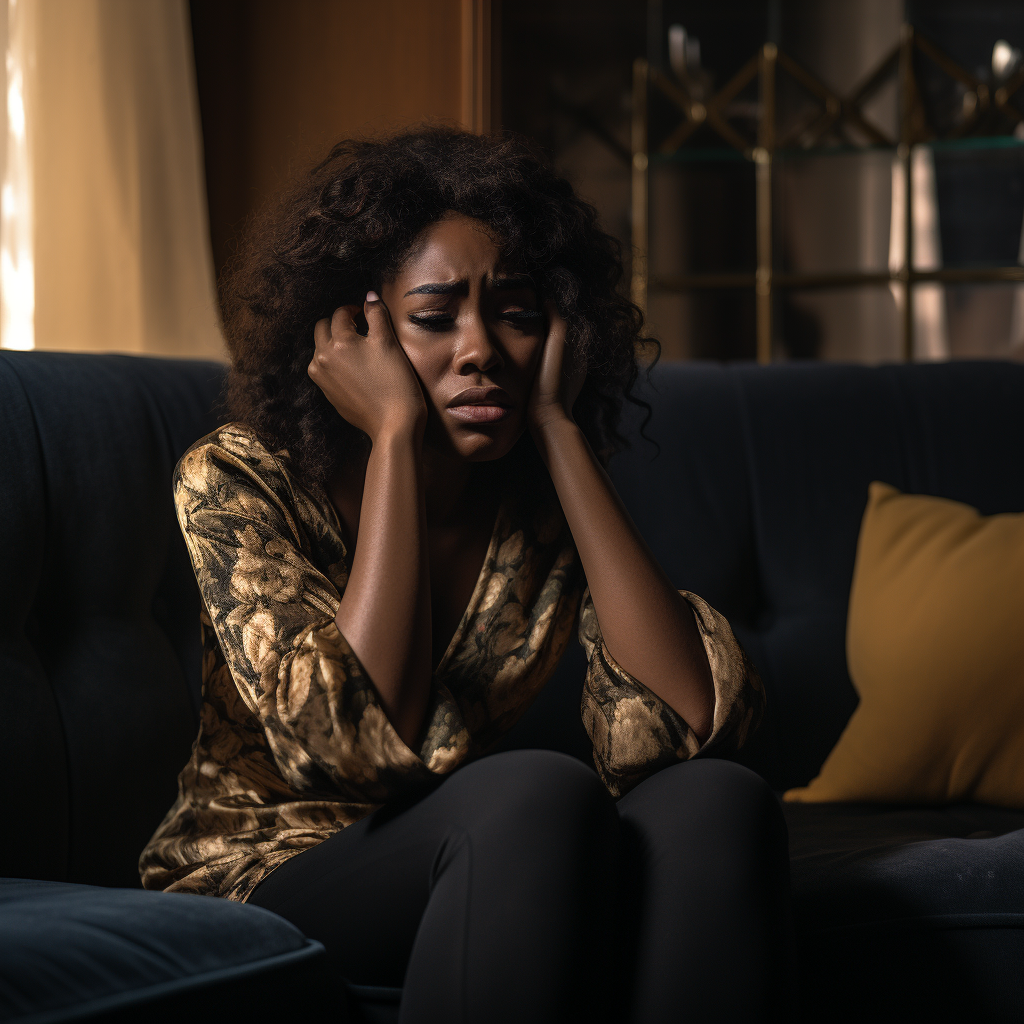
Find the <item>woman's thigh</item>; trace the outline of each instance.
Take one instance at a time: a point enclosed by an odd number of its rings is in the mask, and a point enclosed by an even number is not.
[[[385,824],[375,814],[346,828],[276,868],[252,893],[248,901],[286,917],[308,936],[323,942],[345,976],[367,985],[400,986],[413,941],[429,895],[429,871],[437,846],[436,829],[441,821],[421,812],[397,815]],[[419,803],[406,811],[421,810]]]
[[[531,836],[575,831],[584,847],[602,817],[614,819],[614,807],[592,772],[573,758],[545,751],[516,751],[485,758],[459,769],[427,794],[387,806],[280,865],[258,886],[248,901],[285,916],[310,937],[322,941],[347,978],[363,985],[402,985],[414,942],[448,849],[468,835],[473,836],[479,877],[489,872],[494,879],[490,898],[495,904],[505,902],[503,876],[515,885],[529,861],[538,857],[528,849]],[[552,865],[552,878],[535,877],[545,871],[535,869],[529,884],[537,900],[556,900],[563,885]],[[599,847],[608,835],[595,836]]]

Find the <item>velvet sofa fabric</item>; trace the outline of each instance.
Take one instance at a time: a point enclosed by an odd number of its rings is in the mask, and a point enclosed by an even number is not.
[[[269,1019],[267,1001],[276,1001],[278,1013],[314,1009],[298,990],[286,1000],[277,997],[277,988],[294,990],[322,956],[324,948],[274,913],[224,900],[64,883],[3,879],[0,885],[0,1019],[44,1024],[125,1014],[144,1020],[162,1017],[164,1008],[175,1005],[186,1012],[190,1004],[202,1007],[207,1020],[226,1013],[230,1020],[246,1011],[250,1019]]]
[[[3,777],[20,783],[3,789],[3,821],[20,823],[4,845],[2,874],[123,886],[138,886],[137,856],[175,797],[177,774],[187,759],[198,723],[200,648],[195,582],[170,501],[170,474],[181,452],[217,422],[212,410],[220,391],[223,370],[215,364],[114,356],[1,353],[0,364],[0,516],[6,543],[0,590],[0,681],[4,687]]]
[[[871,480],[881,480],[907,493],[930,494],[964,502],[986,514],[1024,511],[1024,365],[997,363],[946,363],[872,368],[819,364],[727,368],[665,365],[656,376],[656,412],[648,431],[662,443],[663,455],[651,463],[643,444],[613,463],[613,473],[639,526],[676,584],[700,594],[727,617],[761,673],[769,695],[769,728],[763,729],[754,764],[776,790],[803,785],[818,772],[857,703],[845,660],[845,626],[857,538]]]
[[[6,839],[0,850],[0,875],[107,886],[112,906],[138,884],[137,855],[174,798],[175,780],[195,736],[199,698],[198,594],[170,502],[170,473],[179,454],[216,424],[223,369],[214,364],[120,356],[1,353],[0,363],[0,528],[6,541],[0,569],[0,683],[4,697],[0,757],[8,784],[0,789]],[[647,395],[655,410],[648,429],[661,448],[640,441],[611,464],[627,506],[677,587],[697,592],[728,617],[766,683],[769,717],[740,758],[780,790],[807,783],[817,772],[857,703],[845,662],[845,620],[858,530],[871,479],[968,503],[987,513],[1024,510],[1024,366],[961,363],[870,368],[816,364],[761,367],[659,366]],[[791,830],[794,899],[803,957],[803,987],[807,1020],[960,1020],[1009,1020],[1024,1016],[1024,990],[1006,965],[1021,961],[1024,896],[1011,868],[1024,852],[1024,813],[980,808],[796,807],[786,808]],[[590,757],[579,714],[583,657],[574,644],[554,677],[502,747],[542,746]],[[363,1016],[393,1017],[395,993],[361,993]],[[72,947],[46,940],[45,928],[37,933],[44,957],[61,969]],[[55,920],[71,906],[55,888],[45,904]],[[202,905],[213,935],[221,900]],[[139,891],[132,898],[184,899]],[[253,946],[250,963],[272,955]],[[168,950],[176,926],[168,917]]]
[[[1021,967],[1024,962],[1024,813],[974,804],[926,808],[861,804],[787,804],[795,918],[797,922],[805,1019],[813,1021],[1020,1021],[1024,1003]]]

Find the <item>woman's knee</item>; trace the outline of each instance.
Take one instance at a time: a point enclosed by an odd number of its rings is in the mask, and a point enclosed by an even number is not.
[[[746,832],[752,838],[759,833],[775,845],[786,845],[787,830],[779,801],[766,782],[754,772],[733,762],[712,758],[700,758],[665,768],[644,782],[620,801],[620,811],[625,817],[658,818],[666,821],[666,809],[678,809],[679,815],[668,815],[667,820],[684,818],[696,824],[703,822],[705,826],[714,822],[735,832]]]
[[[589,828],[610,826],[617,821],[614,802],[594,771],[575,758],[557,752],[542,750],[518,750],[489,756],[459,770],[450,782],[459,785],[458,778],[483,819],[500,818],[508,822],[527,823],[533,828],[548,822],[563,829],[575,825]]]
[[[650,777],[633,791],[638,794],[645,791],[674,790],[711,800],[727,798],[729,802],[753,805],[763,804],[778,807],[777,799],[765,781],[753,771],[734,762],[716,758],[698,758],[665,768]]]

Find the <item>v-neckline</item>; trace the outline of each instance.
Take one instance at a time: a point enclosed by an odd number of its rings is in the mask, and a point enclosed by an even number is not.
[[[507,514],[508,489],[503,480],[499,487],[499,504],[487,549],[474,587],[465,610],[445,651],[432,673],[432,678],[439,678],[444,672],[465,636],[469,624],[476,612],[489,583],[492,574],[489,570],[497,553]],[[321,486],[324,506],[328,509],[329,522],[344,552],[348,575],[351,571],[351,560],[355,550],[350,551],[345,542],[341,518],[329,495],[326,486]]]

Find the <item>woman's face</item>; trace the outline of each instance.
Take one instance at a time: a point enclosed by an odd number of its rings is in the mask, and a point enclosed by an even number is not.
[[[425,229],[399,275],[380,290],[398,338],[423,386],[430,412],[426,440],[431,445],[451,449],[466,460],[481,461],[503,457],[525,430],[527,402],[547,332],[547,322],[530,279],[509,273],[500,266],[500,248],[488,228],[480,221],[455,213]]]

